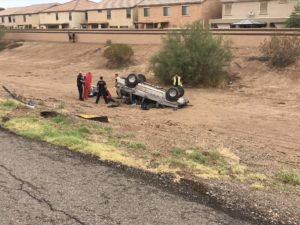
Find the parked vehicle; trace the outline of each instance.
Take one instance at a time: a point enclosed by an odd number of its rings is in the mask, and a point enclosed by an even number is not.
[[[165,106],[169,107],[176,108],[182,107],[187,105],[189,101],[183,97],[184,93],[183,87],[170,87],[167,91],[160,87],[151,84],[146,82],[146,77],[142,74],[137,75],[132,73],[125,78],[118,77],[117,80],[119,90],[123,97],[129,98],[131,102],[138,98],[141,102],[141,107],[144,109],[148,109],[148,106],[154,104],[157,106]]]

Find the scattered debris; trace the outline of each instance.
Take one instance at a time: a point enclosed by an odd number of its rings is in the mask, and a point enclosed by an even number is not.
[[[239,63],[235,62],[234,62],[236,66],[238,66],[241,70],[242,67]]]
[[[116,102],[112,103],[107,106],[109,108],[113,108],[121,106],[120,105],[120,103],[119,103]]]
[[[22,103],[26,106],[30,108],[35,108],[35,106],[33,102],[32,101],[26,102],[19,97],[14,93],[9,90],[9,89],[4,86],[2,86],[5,91],[9,94],[11,95],[11,97],[18,101]]]
[[[76,115],[79,117],[84,119],[96,121],[104,123],[109,123],[108,117],[107,116],[103,116],[91,115],[79,114],[81,115]]]

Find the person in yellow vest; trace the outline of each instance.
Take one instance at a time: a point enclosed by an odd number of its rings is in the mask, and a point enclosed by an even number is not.
[[[174,74],[176,75],[172,77],[173,85],[173,86],[178,87],[178,86],[182,87],[182,82],[181,78],[178,74]]]

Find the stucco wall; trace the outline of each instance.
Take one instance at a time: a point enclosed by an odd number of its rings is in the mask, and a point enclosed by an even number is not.
[[[118,30],[112,31],[80,31],[74,30],[76,34],[78,42],[90,43],[94,43],[105,44],[107,40],[111,40],[114,43],[139,44],[146,45],[146,44],[153,45],[157,45],[162,44],[162,38],[168,33],[165,31],[151,30],[143,31],[144,30],[138,31],[122,31]],[[215,36],[222,35],[226,39],[231,40],[234,46],[241,47],[258,47],[262,41],[274,35],[295,35],[300,37],[300,33],[299,30],[282,30],[279,32],[274,30],[268,29],[251,30],[245,31],[246,30],[241,31],[237,29],[237,30],[212,31]],[[68,31],[44,31],[32,30],[28,31],[24,30],[20,30],[18,31],[8,31],[4,38],[8,40],[44,41],[68,42]]]
[[[11,16],[11,23],[9,23],[9,16],[3,16],[4,18],[4,23],[2,23],[2,19],[0,19],[0,24],[6,27],[15,27],[15,25],[16,25],[13,21],[14,16]]]
[[[58,14],[59,20],[56,20],[56,14],[55,12],[47,13],[41,13],[40,16],[40,24],[60,24],[67,23],[69,24],[69,28],[80,28],[82,23],[86,23],[87,22],[85,18],[85,12],[74,12],[73,10],[72,15],[72,19],[70,22],[69,17],[69,12],[58,12]]]
[[[264,1],[258,1],[254,2],[252,1],[246,2],[242,2],[224,3],[223,5],[222,18],[225,19],[234,19],[255,18],[288,18],[294,9],[294,7],[298,1],[294,0],[287,0],[287,3],[279,3],[279,0],[275,0],[277,1],[267,1],[268,3],[268,14],[260,14],[260,3]],[[225,12],[225,5],[227,4],[232,4],[231,15],[226,15]],[[253,10],[254,14],[254,15],[249,17],[247,13]]]
[[[27,25],[31,24],[33,28],[39,28],[40,21],[40,17],[39,14],[32,14],[29,16],[30,15],[25,15],[26,17],[26,22],[24,22],[23,15],[16,15],[15,18],[16,22],[15,24],[18,28],[19,25]]]
[[[169,27],[173,28],[177,28],[193,22],[196,20],[199,20],[203,18],[202,12],[201,7],[202,9],[202,4],[185,4],[190,6],[190,12],[189,16],[183,16],[182,13],[182,5],[171,5],[155,6],[151,6],[139,7],[138,10],[138,14],[139,22],[168,21],[169,21]],[[165,6],[170,7],[170,16],[163,16],[163,7]],[[144,17],[144,8],[150,8],[150,16],[148,17]]]
[[[131,17],[130,19],[126,18],[126,9],[112,9],[111,12],[111,19],[107,19],[107,10],[103,10],[100,12],[98,12],[98,10],[89,11],[88,14],[88,22],[91,23],[101,23],[106,22],[110,25],[108,26],[115,26],[119,28],[122,26],[124,27],[133,28],[134,26],[134,21],[135,21],[137,17],[136,14],[136,10],[132,9],[131,10]]]

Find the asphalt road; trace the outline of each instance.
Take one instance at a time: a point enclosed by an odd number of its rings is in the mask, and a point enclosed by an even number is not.
[[[36,225],[58,224],[62,225],[69,224],[109,225],[113,224],[144,225],[164,224],[173,225],[180,224],[184,225],[193,224],[206,225],[223,224],[234,225],[241,224],[246,225],[250,223],[233,218],[226,214],[180,196],[151,185],[140,179],[121,172],[115,168],[106,166],[64,149],[43,143],[28,140],[9,133],[0,129],[0,225],[7,225],[25,224]]]

